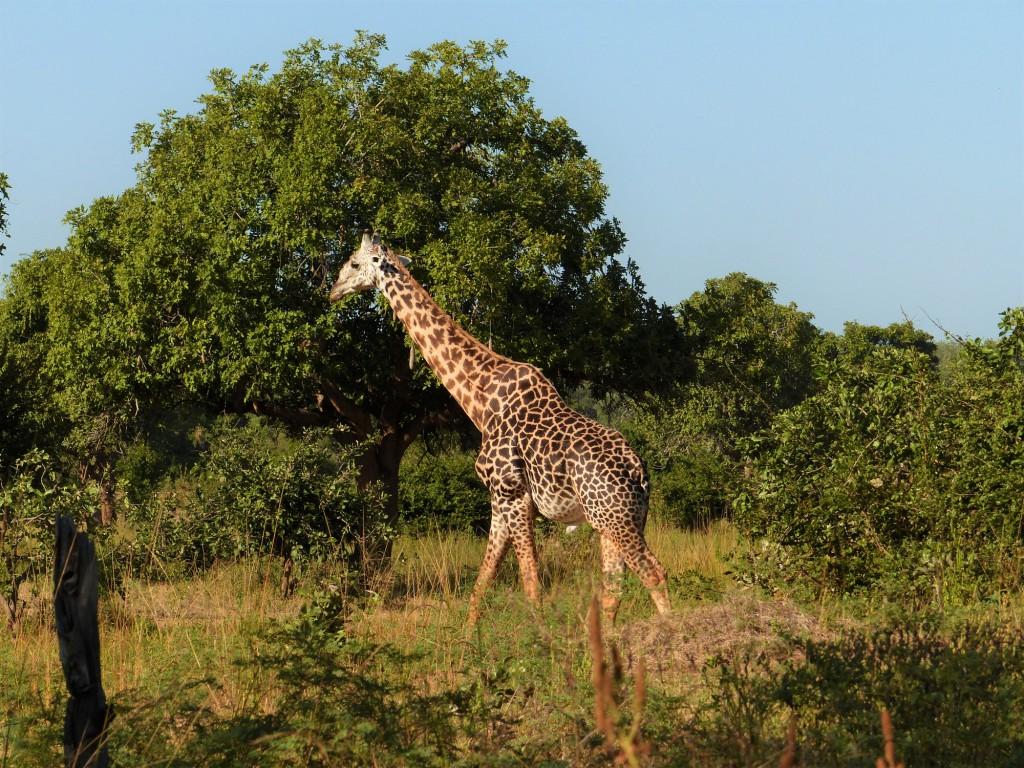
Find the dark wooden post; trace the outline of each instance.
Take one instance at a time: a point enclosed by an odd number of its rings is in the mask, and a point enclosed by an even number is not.
[[[65,767],[73,768],[107,768],[109,761],[105,741],[105,732],[108,720],[108,710],[101,680],[98,620],[98,573],[94,546],[83,533],[79,533],[69,518],[58,516],[56,526],[56,549],[54,579],[55,615],[62,667],[70,696],[66,710],[64,732]]]

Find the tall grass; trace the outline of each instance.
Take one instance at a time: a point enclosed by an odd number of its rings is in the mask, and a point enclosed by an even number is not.
[[[467,598],[483,555],[483,538],[442,531],[397,539],[391,562],[367,588],[345,580],[343,565],[328,563],[300,571],[295,595],[281,596],[279,563],[269,558],[241,560],[173,580],[130,578],[100,600],[104,687],[118,714],[111,732],[111,750],[121,765],[236,765],[247,744],[255,751],[246,765],[348,765],[349,745],[336,729],[350,729],[356,754],[376,754],[379,765],[607,765],[609,739],[636,764],[727,766],[755,758],[776,765],[786,753],[794,761],[828,744],[837,765],[868,765],[877,754],[877,709],[850,715],[861,703],[846,683],[852,659],[869,685],[890,685],[885,666],[899,652],[907,682],[932,673],[916,666],[914,652],[896,643],[891,654],[876,654],[877,642],[835,641],[836,634],[790,600],[762,597],[732,580],[729,563],[744,546],[728,522],[683,532],[651,520],[647,539],[670,573],[675,615],[659,618],[638,580],[630,580],[616,626],[601,628],[611,663],[595,678],[593,629],[588,643],[586,612],[601,584],[596,537],[585,528],[568,535],[558,526],[540,528],[538,546],[543,584],[542,606],[535,610],[524,598],[514,557],[508,557],[489,593],[479,626],[466,633]],[[0,636],[0,768],[57,765],[65,693],[45,583],[40,582],[18,634]],[[965,659],[983,674],[1006,673],[996,683],[1009,708],[1018,704],[1019,660],[998,643],[976,648],[971,634],[949,655],[936,634],[930,653],[954,666]],[[898,697],[891,710],[901,753],[928,725],[909,721]],[[790,737],[791,705],[778,697],[785,687],[801,694],[799,731]],[[595,715],[595,679],[606,693],[603,720]],[[800,671],[814,654],[821,679]],[[1007,750],[1017,748],[1012,734],[993,731]],[[1011,711],[991,728],[1020,721]],[[640,691],[632,683],[643,666],[647,671]],[[737,730],[736,707],[742,708],[745,731]]]
[[[529,671],[534,677],[542,666],[547,671],[551,691],[564,687],[567,665],[581,671],[586,664],[578,628],[588,600],[600,583],[596,537],[585,529],[567,535],[559,526],[540,530],[538,547],[545,594],[541,616],[534,615],[522,595],[515,558],[510,554],[491,589],[481,629],[475,638],[464,638],[466,598],[482,559],[485,540],[472,534],[439,531],[419,536],[401,536],[395,543],[392,561],[363,594],[344,594],[352,607],[348,630],[354,635],[414,652],[420,659],[409,673],[434,690],[464,682],[467,660]],[[105,689],[112,702],[156,700],[187,680],[195,684],[191,691],[213,715],[226,717],[252,706],[255,697],[268,712],[274,707],[274,690],[254,691],[247,672],[236,663],[262,628],[295,615],[310,591],[335,582],[344,590],[343,579],[335,578],[330,565],[308,572],[294,597],[281,597],[278,565],[272,559],[250,559],[220,565],[189,577],[163,581],[126,577],[118,591],[103,595],[100,606],[102,634],[101,657]],[[66,695],[51,619],[46,581],[34,586],[26,618],[17,634],[0,636],[0,670],[4,683],[0,698],[0,745],[5,732],[24,746],[40,726],[38,712],[51,712],[51,736],[57,727],[57,712]],[[725,523],[701,532],[683,532],[652,522],[648,529],[652,545],[671,570],[701,571],[711,580],[724,577],[722,555],[735,545],[736,533]],[[644,592],[638,588],[629,610],[635,615],[651,614]],[[572,638],[573,642],[556,642],[555,638]],[[538,656],[538,644],[548,647]],[[522,663],[510,664],[517,655]]]

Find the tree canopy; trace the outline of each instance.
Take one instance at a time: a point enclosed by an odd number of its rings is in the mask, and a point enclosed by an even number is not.
[[[563,386],[588,381],[595,390],[640,394],[668,384],[673,374],[660,350],[674,343],[678,331],[670,311],[648,296],[634,264],[618,260],[627,241],[617,221],[607,215],[601,169],[563,118],[546,119],[530,96],[528,80],[500,67],[504,43],[440,44],[409,54],[407,66],[381,64],[385,38],[361,32],[348,47],[311,41],[287,53],[279,72],[260,64],[243,74],[216,69],[195,114],[162,113],[159,124],[138,124],[132,142],[140,157],[137,183],[116,197],[103,198],[68,215],[73,231],[66,248],[34,255],[12,280],[6,300],[24,308],[48,339],[42,364],[58,408],[77,426],[68,443],[102,462],[140,417],[180,400],[200,401],[215,409],[253,410],[299,425],[346,424],[354,441],[378,436],[366,464],[365,480],[383,479],[393,486],[401,454],[418,432],[431,423],[461,424],[452,402],[422,363],[410,367],[406,336],[381,301],[367,295],[330,309],[325,295],[334,274],[364,228],[374,228],[398,250],[413,257],[414,270],[441,304],[473,333],[506,355],[536,363]],[[38,269],[43,286],[27,278]]]
[[[813,358],[820,336],[810,314],[775,301],[776,286],[740,272],[707,281],[704,291],[696,292],[677,306],[676,313],[690,371],[679,379],[672,405],[664,414],[641,414],[630,426],[631,436],[655,471],[655,501],[671,511],[675,520],[688,522],[725,513],[741,473],[739,440],[767,427],[776,413],[804,399],[813,386]]]

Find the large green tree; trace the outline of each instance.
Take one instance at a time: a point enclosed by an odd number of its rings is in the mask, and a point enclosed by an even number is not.
[[[536,363],[564,386],[589,381],[596,391],[643,393],[662,387],[674,376],[663,352],[678,336],[671,312],[647,296],[634,264],[618,260],[626,240],[617,222],[607,216],[600,167],[563,118],[546,119],[529,95],[529,81],[500,67],[505,45],[440,43],[409,55],[407,66],[383,65],[384,37],[360,33],[350,46],[324,45],[314,40],[288,53],[278,73],[258,65],[242,75],[218,69],[195,114],[163,113],[159,125],[139,124],[133,137],[141,157],[135,186],[70,214],[73,233],[66,248],[42,256],[52,277],[42,299],[49,317],[46,367],[62,409],[78,427],[77,448],[105,467],[135,420],[182,398],[204,402],[215,409],[252,410],[300,425],[345,423],[353,440],[370,440],[362,471],[362,482],[383,481],[394,506],[401,455],[423,427],[437,423],[465,427],[451,399],[421,362],[414,364],[401,328],[380,300],[368,295],[329,309],[326,294],[335,272],[365,228],[376,228],[395,248],[413,257],[414,270],[443,306],[474,333],[505,354]]]
[[[723,453],[736,457],[735,439],[766,427],[776,412],[792,406],[807,396],[813,386],[813,355],[820,333],[812,321],[813,315],[799,310],[794,303],[782,304],[775,302],[776,285],[739,273],[732,273],[722,278],[707,280],[704,291],[695,293],[677,307],[679,321],[692,352],[696,370],[693,379],[686,385],[686,397],[700,413],[701,431],[718,442]]]
[[[60,424],[52,404],[52,390],[43,372],[46,350],[47,312],[42,298],[49,280],[46,268],[48,261],[47,252],[40,252],[15,264],[3,280],[3,297],[0,301],[0,481],[12,472],[19,459],[33,447],[51,447],[57,439]],[[8,189],[6,176],[0,173],[0,236],[6,232],[6,211],[4,206]]]
[[[18,458],[34,446],[43,447],[52,445],[55,425],[54,410],[51,406],[51,390],[42,372],[46,354],[46,313],[42,297],[48,278],[45,271],[46,254],[41,252],[15,264],[10,275],[5,278],[5,295],[0,304],[0,390],[3,394],[0,400],[0,475],[11,470]]]

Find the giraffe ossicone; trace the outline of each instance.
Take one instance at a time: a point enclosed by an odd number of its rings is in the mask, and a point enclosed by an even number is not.
[[[649,591],[659,613],[669,612],[666,572],[648,546],[643,535],[648,510],[649,480],[645,467],[621,434],[569,408],[537,367],[499,355],[462,328],[435,301],[407,269],[408,260],[391,252],[376,234],[364,233],[360,246],[343,265],[330,292],[331,302],[374,287],[382,292],[428,364],[483,436],[475,469],[491,495],[492,516],[485,555],[470,601],[468,622],[471,627],[479,617],[481,599],[510,546],[517,555],[525,593],[532,603],[538,603],[540,590],[533,524],[537,514],[570,527],[586,521],[599,532],[603,578],[603,609],[612,620],[617,612],[625,566],[636,572]]]

